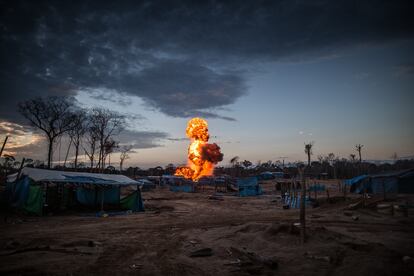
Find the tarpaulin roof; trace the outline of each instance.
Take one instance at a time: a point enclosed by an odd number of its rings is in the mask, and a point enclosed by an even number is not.
[[[139,185],[140,183],[127,177],[123,175],[105,174],[78,172],[61,171],[41,169],[25,167],[21,170],[21,175],[25,175],[37,182],[39,181],[62,182],[67,182],[87,184],[93,184],[116,185]],[[7,176],[7,182],[14,182],[17,177],[17,173]]]
[[[375,174],[371,175],[371,177],[375,178],[392,177],[405,177],[411,173],[414,172],[414,169],[409,169],[405,170],[395,171],[390,172]]]
[[[367,175],[362,175],[349,179],[345,180],[344,183],[346,185],[350,185],[350,186],[363,180],[367,178],[368,177],[370,176]]]

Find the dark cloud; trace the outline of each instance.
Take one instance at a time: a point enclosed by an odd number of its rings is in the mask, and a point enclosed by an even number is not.
[[[401,64],[393,67],[394,73],[397,77],[410,76],[411,78],[413,74],[414,76],[414,63],[404,63],[406,64]]]
[[[185,137],[181,137],[183,138],[167,138],[168,141],[176,142],[189,141],[189,138]]]
[[[79,89],[108,89],[122,95],[131,95],[140,97],[150,106],[168,115],[176,117],[202,116],[234,120],[218,113],[221,108],[233,103],[247,92],[243,71],[234,69],[242,66],[245,62],[307,59],[335,54],[340,49],[362,44],[376,44],[403,39],[412,39],[414,31],[412,15],[413,1],[237,1],[231,2],[208,1],[201,4],[196,1],[181,1],[177,2],[157,1],[138,2],[134,1],[85,1],[79,2],[59,1],[13,1],[1,3],[0,87],[3,98],[0,104],[0,118],[18,121],[15,107],[17,102],[35,96],[60,95],[75,95]]]
[[[141,149],[152,148],[161,146],[160,142],[168,138],[168,134],[163,132],[151,131],[143,131],[123,130],[119,136],[115,137],[114,136],[115,140],[119,141],[121,145],[129,145],[133,147],[131,148],[137,149]]]

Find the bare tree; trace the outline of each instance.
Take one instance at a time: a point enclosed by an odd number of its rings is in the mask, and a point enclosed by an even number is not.
[[[312,150],[314,143],[315,142],[309,142],[307,145],[305,142],[305,153],[307,154],[308,158],[308,167],[312,166],[311,165],[311,155],[313,154]]]
[[[358,144],[355,146],[355,150],[358,152],[359,156],[359,162],[361,163],[362,161],[361,152],[364,145]]]
[[[47,167],[50,169],[53,157],[53,147],[56,139],[73,127],[73,115],[70,108],[74,105],[72,99],[67,97],[50,97],[48,98],[38,98],[29,100],[19,103],[18,108],[19,112],[31,123],[31,125],[43,131],[48,141],[48,158]]]
[[[88,124],[87,131],[87,136],[86,141],[89,147],[90,148],[87,148],[82,145],[83,148],[86,155],[87,155],[90,162],[90,167],[92,171],[93,169],[96,149],[98,137],[97,139],[97,133],[93,126],[89,125]],[[89,116],[88,119],[89,121]]]
[[[70,129],[68,133],[72,143],[73,143],[75,151],[75,156],[74,165],[75,171],[77,170],[79,151],[79,149],[81,145],[82,139],[85,134],[87,130],[87,119],[88,119],[86,111],[79,109],[81,110],[77,110],[73,117],[73,121],[74,125],[72,129]]]
[[[110,161],[110,155],[117,147],[118,149],[118,142],[117,142],[111,138],[107,140],[104,145],[104,153],[102,159],[103,157],[103,163],[102,161],[103,166],[101,167],[105,168],[106,160],[107,157],[109,157],[109,166],[111,166]]]
[[[122,173],[124,161],[130,158],[129,155],[130,150],[131,152],[132,146],[130,145],[126,145],[128,146],[123,146],[120,151],[120,170]],[[170,164],[168,165],[172,165],[172,166],[174,165]]]
[[[116,112],[107,109],[101,108],[95,108],[91,110],[90,121],[90,127],[93,132],[95,137],[98,144],[98,162],[97,167],[103,170],[104,168],[104,163],[106,156],[105,147],[108,147],[110,141],[112,136],[119,134],[122,130],[125,124],[125,120],[124,116]]]
[[[354,163],[356,159],[356,155],[354,154],[350,154],[350,159],[352,163]]]

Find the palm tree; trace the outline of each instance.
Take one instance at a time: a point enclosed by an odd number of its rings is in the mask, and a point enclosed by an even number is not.
[[[361,153],[362,147],[365,145],[358,144],[355,146],[355,150],[358,152],[359,156],[359,161],[361,164],[362,160]]]
[[[312,166],[311,165],[311,156],[313,153],[312,154],[312,150],[314,143],[315,142],[309,142],[307,145],[305,142],[305,153],[307,154],[308,158],[308,167]]]
[[[240,157],[237,156],[233,157],[230,161],[230,163],[232,164],[233,168],[237,163],[239,159],[239,158]]]

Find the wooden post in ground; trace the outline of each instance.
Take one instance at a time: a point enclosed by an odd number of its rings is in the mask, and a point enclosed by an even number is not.
[[[104,187],[101,187],[101,212],[105,211],[104,210]]]
[[[1,149],[0,152],[0,157],[1,157],[6,144],[9,136],[6,136]]]
[[[366,202],[367,196],[367,189],[364,189],[363,196],[363,208],[365,208],[367,204]]]
[[[344,198],[344,200],[346,200],[347,192],[347,187],[345,183],[343,183]]]
[[[25,161],[25,158],[23,158],[20,165],[16,179],[16,181],[20,178],[22,169],[23,169]]]
[[[299,168],[300,179],[301,187],[301,194],[300,213],[300,228],[301,244],[304,244],[306,240],[306,229],[305,204],[306,185],[304,173],[304,168]]]

